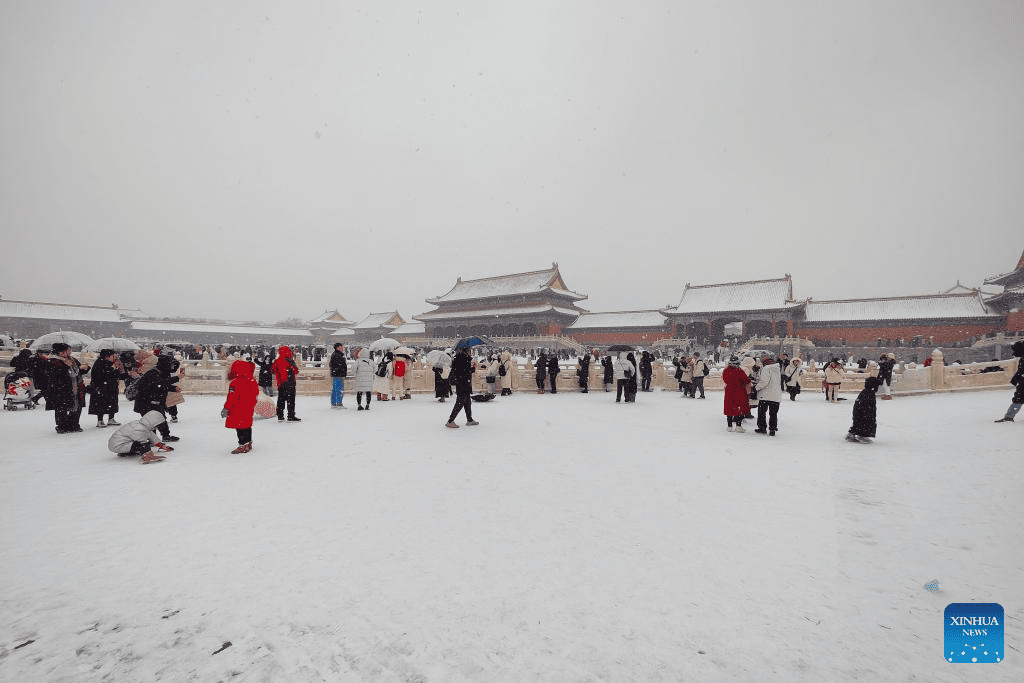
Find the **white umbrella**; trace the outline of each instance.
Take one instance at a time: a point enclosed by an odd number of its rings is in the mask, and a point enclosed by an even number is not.
[[[9,335],[0,334],[0,347],[10,348],[14,348],[16,345],[11,337],[7,336]]]
[[[371,352],[382,351],[389,351],[402,345],[397,340],[390,338],[384,337],[375,341],[368,346],[368,348]]]
[[[103,349],[110,349],[118,352],[139,350],[141,347],[133,341],[123,338],[110,337],[98,339],[86,346],[84,350],[88,352],[98,352]]]
[[[84,334],[72,331],[62,331],[45,334],[36,339],[30,346],[30,350],[37,350],[41,348],[50,349],[54,343],[63,343],[67,344],[75,351],[80,351],[94,341],[92,338]]]
[[[452,363],[452,356],[447,352],[443,350],[433,350],[425,355],[425,361],[435,367],[449,367]]]

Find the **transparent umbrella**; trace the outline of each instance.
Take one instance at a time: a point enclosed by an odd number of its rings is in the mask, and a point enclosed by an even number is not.
[[[59,331],[45,334],[34,340],[30,347],[31,350],[50,349],[54,343],[64,343],[69,345],[73,351],[81,351],[95,340],[84,334],[72,331]]]
[[[110,349],[118,352],[139,350],[141,347],[133,341],[123,338],[109,337],[96,340],[86,346],[84,350],[90,352],[98,352],[103,349]]]
[[[381,351],[389,351],[402,345],[397,340],[390,338],[384,337],[373,342],[368,347],[371,352]]]

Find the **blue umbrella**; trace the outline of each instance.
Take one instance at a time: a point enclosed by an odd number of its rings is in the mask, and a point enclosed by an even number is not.
[[[455,344],[454,348],[457,350],[463,349],[478,345],[493,346],[497,346],[496,342],[485,336],[479,335],[481,336],[473,336],[461,339]]]

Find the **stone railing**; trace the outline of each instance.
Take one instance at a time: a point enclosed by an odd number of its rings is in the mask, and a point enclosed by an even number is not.
[[[942,391],[967,391],[1008,387],[1019,359],[964,365],[945,366],[942,352],[937,350],[932,353],[932,366],[898,365],[894,373],[895,380],[893,389],[896,394],[909,394]],[[180,385],[185,394],[200,395],[226,395],[228,384],[227,375],[232,359],[224,361],[181,361],[184,372]],[[326,364],[300,363],[296,392],[302,395],[326,395],[330,393],[331,382]],[[421,394],[432,394],[434,390],[434,375],[429,364],[415,361],[412,365],[409,381],[411,392]],[[536,391],[535,368],[530,360],[519,366],[509,375],[514,390]],[[678,391],[673,365],[658,361],[654,365],[652,387],[670,391]],[[863,388],[864,379],[878,370],[870,367],[864,370],[845,368],[845,375],[841,388],[841,393],[858,392]],[[563,362],[557,381],[557,390],[567,392],[580,391],[574,363]],[[821,369],[808,369],[801,376],[801,383],[805,391],[818,391],[824,378]],[[723,365],[719,363],[704,380],[705,390],[720,391],[724,388],[721,376]],[[603,370],[599,364],[591,363],[589,382],[591,390],[601,391]],[[14,353],[0,350],[0,375],[10,371],[9,362]],[[474,392],[483,392],[486,386],[484,373],[478,369],[473,378]],[[95,354],[76,354],[82,362],[91,364],[95,359]],[[354,379],[351,375],[346,381],[346,393],[354,393]],[[999,367],[999,371],[981,372],[987,367]]]

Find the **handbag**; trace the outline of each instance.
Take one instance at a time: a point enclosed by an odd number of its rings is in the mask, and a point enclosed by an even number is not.
[[[138,396],[138,388],[139,380],[135,380],[130,382],[126,385],[124,395],[126,400],[133,401],[137,400]]]

